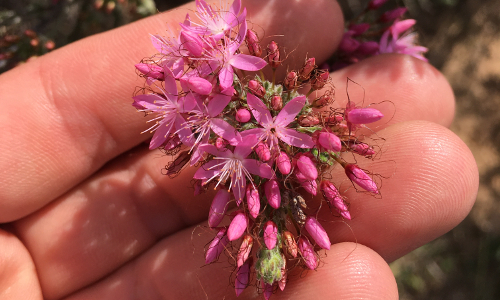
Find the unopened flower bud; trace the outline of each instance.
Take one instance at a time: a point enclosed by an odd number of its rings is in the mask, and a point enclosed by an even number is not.
[[[353,124],[367,124],[375,122],[379,120],[383,117],[383,115],[379,110],[372,108],[357,108],[350,110],[347,114],[347,121]]]
[[[230,224],[227,231],[228,240],[233,241],[238,239],[242,236],[246,229],[248,225],[248,219],[244,212],[240,211],[241,212],[237,212]]]
[[[282,234],[283,241],[287,250],[292,257],[296,258],[298,253],[297,250],[297,244],[294,239],[292,235],[289,231],[284,231]]]
[[[332,103],[333,101],[333,97],[330,95],[332,94],[325,94],[313,100],[312,106],[315,108],[321,108]]]
[[[304,65],[301,69],[299,73],[299,77],[300,81],[304,81],[308,80],[311,76],[312,73],[317,67],[315,63],[315,59],[314,57],[307,59]]]
[[[292,90],[296,88],[297,86],[298,76],[296,72],[294,71],[290,71],[286,76],[284,80],[283,85],[287,90]]]
[[[282,97],[278,95],[274,95],[271,99],[271,108],[276,111],[280,111],[283,107],[283,102]]]
[[[209,246],[206,253],[206,264],[208,264],[216,260],[223,251],[224,251],[225,247],[229,241],[227,238],[226,233],[227,229],[225,228],[220,228],[216,236],[212,241]]]
[[[369,3],[369,9],[374,10],[378,9],[379,8],[389,0],[371,0]]]
[[[255,32],[249,29],[248,28],[247,33],[245,39],[248,50],[251,55],[259,57],[262,55],[262,49],[259,42],[258,38]]]
[[[267,48],[268,60],[269,64],[272,68],[276,68],[281,65],[279,49],[278,45],[275,41],[271,41]]]
[[[314,270],[317,268],[318,264],[318,260],[314,251],[314,249],[310,242],[305,237],[301,236],[298,241],[298,248],[304,261],[306,265],[309,269]]]
[[[268,220],[270,221],[267,221],[264,227],[264,231],[263,236],[265,244],[267,248],[267,249],[271,250],[275,248],[277,241],[278,234],[277,232],[277,228],[276,224],[272,221]]]
[[[386,12],[380,17],[380,21],[383,22],[391,22],[401,17],[407,12],[407,8],[403,7],[399,7],[397,8]]]
[[[278,183],[275,179],[271,179],[264,184],[264,188],[266,197],[270,206],[276,209],[280,207],[281,201],[281,196]]]
[[[361,35],[367,31],[370,27],[370,24],[368,23],[362,23],[358,24],[354,24],[349,27],[349,29],[352,33],[352,36],[357,36]]]
[[[342,215],[346,219],[350,220],[351,218],[348,208],[340,194],[335,186],[330,181],[324,180],[320,183],[320,188],[324,197],[332,207],[336,209],[338,213]]]
[[[282,269],[284,265],[284,259],[282,255],[280,247],[276,247],[269,251],[266,247],[262,247],[257,256],[258,258],[255,267],[257,278],[263,281],[268,284],[272,285],[274,282],[279,281],[282,277]]]
[[[210,227],[214,227],[218,226],[224,217],[230,197],[230,194],[224,189],[219,189],[213,200],[212,204],[210,209],[208,222]]]
[[[242,265],[237,269],[235,283],[235,292],[237,297],[242,293],[244,289],[248,286],[250,273],[250,263],[248,262]]]
[[[260,160],[264,162],[268,161],[271,157],[271,155],[270,150],[267,144],[262,142],[260,142],[256,145],[255,149],[255,153],[256,152]]]
[[[320,119],[315,115],[310,114],[308,115],[303,115],[299,117],[298,121],[301,126],[305,127],[309,127],[317,125],[320,123]]]
[[[358,142],[349,142],[347,145],[352,151],[358,154],[365,156],[370,156],[375,154],[375,152],[373,148],[367,144],[366,143]]]
[[[218,137],[215,142],[215,147],[216,145],[217,150],[223,150],[229,143],[224,139],[220,137]]]
[[[258,190],[251,185],[248,185],[246,191],[247,202],[248,208],[250,214],[253,218],[257,218],[258,215],[260,210],[260,199]]]
[[[247,261],[253,245],[253,238],[249,235],[245,235],[239,249],[237,256],[237,266],[240,267]]]
[[[197,57],[201,55],[203,51],[203,43],[200,37],[195,33],[194,33],[187,31],[182,31],[180,35],[180,40],[184,47],[193,55]]]
[[[297,159],[297,166],[300,172],[304,175],[307,180],[315,180],[318,176],[318,172],[315,164],[309,156],[302,154]]]
[[[195,76],[187,78],[180,78],[181,83],[182,83],[188,87],[192,91],[201,95],[209,95],[212,91],[212,84],[207,80],[203,78]]]
[[[325,86],[329,78],[329,74],[328,70],[324,69],[317,69],[311,81],[311,87],[316,90],[320,89]]]
[[[362,55],[367,56],[374,55],[379,49],[379,43],[374,41],[368,41],[360,44],[360,45],[356,51],[356,53]]]
[[[308,216],[305,222],[304,226],[308,233],[321,248],[328,250],[330,249],[331,243],[327,234],[325,230],[321,225],[314,217],[310,216]]]
[[[304,174],[299,171],[295,171],[297,172],[294,172],[297,179],[298,179],[299,183],[304,190],[309,193],[313,195],[316,195],[317,191],[317,182],[314,180],[309,180]]]
[[[262,84],[255,80],[250,80],[248,83],[248,87],[251,93],[258,97],[263,97],[266,93],[266,92]]]
[[[264,298],[265,300],[269,300],[271,296],[273,293],[273,284],[263,283],[261,287],[262,287],[263,291]]]
[[[163,68],[154,64],[153,64],[140,63],[135,65],[136,69],[148,77],[160,80],[164,80],[165,76],[164,75]]]
[[[289,157],[285,152],[281,151],[278,156],[276,160],[276,163],[279,170],[283,175],[287,175],[290,173],[291,169],[291,162]]]
[[[340,138],[335,135],[335,134],[328,132],[320,132],[318,138],[318,142],[320,146],[326,149],[331,151],[338,152],[340,151],[342,147],[341,143]]]
[[[238,110],[236,114],[236,119],[238,122],[245,123],[249,121],[250,121],[251,117],[251,113],[246,109],[242,108]]]
[[[345,170],[346,174],[350,180],[358,185],[365,190],[373,193],[378,194],[378,188],[376,184],[371,177],[362,170],[356,165],[352,164],[348,164],[346,165],[345,166]]]
[[[338,48],[340,52],[344,53],[349,54],[357,50],[357,49],[360,45],[360,42],[353,38],[352,37],[353,32],[349,31],[345,33],[344,34]]]

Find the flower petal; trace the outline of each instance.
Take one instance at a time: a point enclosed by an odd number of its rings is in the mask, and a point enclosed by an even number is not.
[[[231,99],[231,95],[217,94],[210,100],[210,101],[207,106],[207,109],[209,116],[214,117],[221,113],[230,101]]]
[[[219,160],[213,160],[201,166],[194,175],[193,178],[196,179],[209,179],[220,173],[222,166],[223,165],[215,167],[217,164],[221,164]]]
[[[242,138],[239,132],[227,122],[221,119],[217,119],[215,118],[211,120],[211,128],[214,133],[228,141],[231,145],[236,145],[242,141]]]
[[[219,74],[220,86],[224,89],[228,88],[228,87],[232,86],[233,82],[233,76],[234,72],[232,68],[233,67],[229,65],[225,67],[224,67],[221,69]]]
[[[267,163],[263,163],[254,159],[246,159],[244,160],[243,161],[243,166],[251,173],[259,176],[264,178],[271,179],[274,175],[274,173],[272,169]]]
[[[252,113],[259,124],[260,124],[265,127],[271,123],[272,122],[272,118],[270,113],[266,105],[258,98],[252,94],[248,93],[247,94],[247,103],[248,105],[251,109]]]
[[[164,119],[159,125],[156,130],[154,134],[150,143],[149,149],[154,149],[160,146],[166,141],[169,134],[172,129],[174,124],[173,120],[168,120]]]
[[[165,79],[164,83],[165,89],[165,94],[168,99],[173,101],[176,100],[178,95],[177,86],[176,82],[174,78],[175,78],[170,68],[166,67],[164,69]]]
[[[243,140],[239,142],[235,148],[234,152],[235,156],[241,160],[245,159],[252,151],[254,146],[258,143],[258,137],[255,135],[252,135],[248,136]]]
[[[155,94],[146,94],[142,95],[138,95],[133,97],[134,101],[134,106],[136,107],[140,106],[142,108],[140,109],[145,109],[153,111],[160,111],[164,106],[168,104],[168,100],[167,100],[160,96]]]
[[[225,148],[223,149],[225,150],[218,150],[214,145],[208,144],[203,144],[198,147],[199,149],[200,150],[206,152],[215,156],[216,157],[228,158],[233,156],[233,154],[229,149]],[[219,162],[221,161],[219,160],[215,160]]]
[[[260,70],[266,66],[267,65],[266,61],[259,57],[243,54],[238,54],[234,56],[229,60],[229,64],[238,69],[243,70],[252,71],[256,71]]]
[[[308,135],[304,133],[300,133],[292,129],[285,128],[281,128],[277,134],[280,139],[284,142],[290,145],[301,148],[312,148],[314,147],[314,143],[311,137]]]
[[[291,100],[285,105],[276,118],[275,123],[278,126],[282,127],[286,126],[293,121],[296,116],[301,110],[304,106],[306,102],[306,97],[304,96],[299,96]]]

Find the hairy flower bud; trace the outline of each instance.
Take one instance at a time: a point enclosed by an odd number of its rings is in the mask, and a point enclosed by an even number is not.
[[[258,258],[256,263],[255,268],[257,274],[257,278],[263,281],[268,284],[272,284],[282,278],[282,268],[284,265],[284,261],[279,247],[276,247],[271,250],[269,250],[263,246],[259,252],[258,251],[257,258]]]
[[[282,97],[278,95],[273,95],[271,99],[271,108],[276,111],[280,111],[283,107],[283,102]]]
[[[248,209],[250,214],[253,218],[257,218],[258,215],[260,210],[260,199],[258,190],[251,185],[248,185],[246,190],[246,194]]]
[[[297,159],[297,166],[300,171],[305,177],[308,180],[315,180],[318,176],[318,172],[315,164],[309,156],[302,154]]]
[[[244,236],[237,255],[237,266],[240,267],[247,261],[253,245],[253,238],[249,235],[248,234]]]
[[[333,102],[333,98],[331,94],[325,94],[313,100],[312,105],[315,108],[321,108],[332,103]]]
[[[271,153],[267,144],[262,142],[260,142],[256,145],[255,149],[255,153],[256,152],[260,160],[264,162],[268,161],[271,157]]]
[[[287,175],[290,173],[291,169],[291,162],[289,157],[285,152],[281,151],[278,156],[276,160],[276,163],[279,170],[283,175]]]
[[[312,73],[317,67],[315,63],[315,58],[313,57],[308,59],[307,59],[304,65],[299,72],[299,80],[302,81],[306,81],[306,80],[310,79]]]
[[[244,289],[248,286],[250,273],[250,263],[248,262],[242,265],[237,269],[235,283],[235,292],[237,297],[242,293]]]
[[[349,122],[353,124],[367,124],[375,122],[379,120],[383,117],[382,113],[376,109],[372,108],[356,108],[349,111],[346,116],[348,121]]]
[[[309,114],[307,115],[303,115],[299,117],[298,121],[301,126],[305,127],[309,127],[317,125],[320,123],[320,119],[315,115]]]
[[[336,209],[339,214],[346,219],[350,220],[351,218],[348,208],[337,189],[330,181],[324,180],[320,183],[320,188],[324,197],[332,207]]]
[[[258,97],[265,97],[263,96],[267,93],[266,92],[262,84],[255,80],[250,80],[248,83],[248,87],[251,93]]]
[[[181,77],[180,82],[186,85],[192,91],[201,95],[209,95],[212,91],[212,84],[207,80],[203,78],[195,76],[192,77],[186,78],[182,78]]]
[[[249,121],[251,119],[251,115],[249,111],[246,109],[242,108],[238,110],[236,114],[236,120],[241,123],[245,123]]]
[[[376,184],[371,177],[362,170],[356,165],[352,164],[348,164],[346,165],[345,166],[345,170],[346,174],[350,180],[358,185],[365,190],[373,193],[378,194],[378,188]]]
[[[281,203],[281,197],[279,187],[277,182],[275,179],[271,179],[264,184],[264,188],[266,197],[270,206],[276,209],[280,207]]]
[[[262,49],[257,36],[255,32],[252,30],[248,29],[247,32],[245,39],[248,50],[251,55],[259,57],[262,55]]]
[[[148,77],[159,80],[164,80],[165,76],[163,72],[163,68],[154,64],[153,64],[140,63],[135,65],[136,69]]]
[[[366,143],[358,142],[348,142],[347,145],[352,151],[358,154],[365,156],[370,156],[375,154],[375,152],[373,148],[367,144]]]
[[[270,250],[274,249],[276,245],[277,241],[278,234],[277,232],[277,228],[276,224],[272,221],[268,220],[270,221],[267,221],[264,227],[264,231],[263,236],[266,247]]]
[[[233,241],[238,239],[242,236],[246,229],[248,225],[248,219],[244,212],[240,211],[241,212],[237,212],[230,224],[227,231],[227,234],[229,241]]]
[[[309,269],[314,270],[317,268],[318,264],[318,260],[314,251],[314,249],[310,242],[305,237],[301,236],[298,241],[298,248],[304,261],[306,265]]]
[[[226,233],[227,229],[225,228],[219,228],[216,236],[212,241],[209,246],[206,253],[206,264],[208,264],[216,260],[223,251],[224,251],[225,247],[229,241],[227,238]]]
[[[275,41],[271,41],[267,48],[268,60],[269,64],[272,68],[276,68],[281,65],[279,48],[277,43]]]
[[[287,250],[292,257],[296,258],[298,253],[297,250],[297,244],[294,239],[292,234],[288,231],[284,231],[282,234],[283,241]]]
[[[318,69],[314,74],[312,79],[311,82],[311,87],[316,90],[323,88],[327,82],[329,78],[329,74],[328,70],[324,69]]]
[[[203,52],[203,42],[199,36],[195,33],[193,33],[189,31],[182,31],[180,35],[180,40],[184,47],[194,56],[199,57]]]
[[[296,72],[294,71],[290,71],[286,76],[284,80],[283,85],[287,90],[292,90],[296,88],[297,86],[298,76]]]
[[[342,147],[340,138],[335,135],[335,134],[328,132],[324,131],[326,132],[320,132],[318,138],[318,142],[320,146],[326,149],[331,151],[338,152],[340,151]]]
[[[329,250],[331,245],[331,243],[328,236],[326,232],[319,222],[313,217],[312,216],[308,216],[305,222],[304,226],[308,233],[321,248]]]
[[[219,189],[213,200],[210,210],[208,222],[210,227],[214,227],[218,226],[224,217],[230,197],[230,194],[224,189]]]
[[[303,188],[309,193],[313,195],[316,195],[317,191],[317,182],[314,180],[309,180],[304,174],[299,171],[294,171],[295,175],[299,182],[302,188]]]

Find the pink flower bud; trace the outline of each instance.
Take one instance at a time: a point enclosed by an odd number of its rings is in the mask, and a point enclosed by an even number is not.
[[[329,78],[329,74],[328,70],[322,69],[317,69],[311,81],[311,87],[316,90],[323,88],[327,82]]]
[[[275,179],[271,179],[264,184],[264,188],[266,197],[270,206],[276,209],[280,207],[281,201],[281,197],[279,187],[277,182]]]
[[[253,238],[249,235],[245,235],[241,244],[240,247],[237,257],[237,266],[240,267],[245,263],[248,258],[252,248],[253,244]]]
[[[226,234],[225,236],[227,229],[225,228],[220,228],[215,238],[212,240],[206,253],[206,264],[208,264],[212,262],[218,258],[220,254],[224,251],[225,247],[229,241],[228,240]]]
[[[254,80],[250,80],[248,83],[248,87],[251,93],[258,97],[262,97],[264,96],[266,92],[263,86],[258,81]]]
[[[277,240],[277,228],[276,224],[272,221],[268,220],[270,221],[267,221],[264,227],[264,231],[263,235],[265,244],[268,249],[271,250],[276,246]]]
[[[335,134],[328,132],[321,132],[318,137],[318,141],[321,146],[326,149],[331,151],[338,152],[340,151],[342,147],[341,143],[340,138],[335,135]]]
[[[344,33],[344,34],[338,48],[339,50],[340,51],[348,54],[353,52],[360,46],[360,42],[353,38],[352,37],[353,32],[347,31],[349,32]]]
[[[331,245],[331,243],[327,234],[323,227],[321,225],[314,217],[308,216],[305,222],[305,228],[309,234],[320,247],[324,249],[329,250]]]
[[[236,120],[239,122],[244,123],[248,122],[251,118],[251,114],[250,113],[247,109],[242,108],[238,110],[236,114]]]
[[[218,226],[224,217],[225,214],[227,209],[227,205],[229,201],[230,197],[230,194],[224,189],[219,189],[213,200],[210,210],[208,222],[210,227],[214,227]]]
[[[291,256],[295,258],[297,257],[297,244],[294,239],[292,235],[289,231],[284,231],[282,234],[283,240],[286,247]]]
[[[163,72],[163,68],[154,64],[153,64],[140,63],[135,65],[136,69],[148,77],[153,78],[159,80],[164,80],[165,77]]]
[[[236,296],[238,297],[248,285],[249,281],[250,269],[250,264],[247,262],[238,268],[236,273],[235,288]]]
[[[257,36],[255,32],[249,29],[248,28],[247,33],[245,38],[246,44],[250,54],[254,56],[260,57],[262,53],[262,50]]]
[[[401,34],[405,32],[410,29],[410,28],[416,24],[416,20],[412,19],[408,19],[400,21],[395,21],[393,25],[391,27],[391,33],[396,36]]]
[[[369,9],[374,10],[378,9],[379,8],[389,0],[373,0],[371,1],[370,1],[369,5]]]
[[[294,71],[290,71],[286,76],[284,80],[283,85],[287,90],[293,90],[297,86],[298,76],[296,72]]]
[[[332,206],[336,209],[338,213],[342,215],[346,219],[350,220],[351,218],[348,208],[337,189],[330,181],[324,180],[320,184],[320,188],[322,192],[323,196],[328,202]]]
[[[318,261],[313,247],[310,242],[306,238],[301,236],[298,241],[298,248],[304,261],[306,265],[309,269],[314,270],[316,269],[318,265]]]
[[[285,152],[281,151],[278,156],[276,160],[276,163],[279,170],[283,175],[287,175],[290,173],[291,169],[291,164],[290,159],[288,156]]]
[[[262,279],[261,284],[261,286],[263,290],[263,293],[265,300],[269,300],[273,293],[273,288],[272,284],[265,283]]]
[[[299,72],[299,79],[302,81],[308,80],[310,77],[314,69],[318,68],[317,67],[315,63],[315,59],[314,57],[307,59],[304,65]]]
[[[181,78],[180,81],[186,85],[192,91],[201,95],[209,95],[212,91],[212,84],[207,80],[203,78],[195,76],[187,78]]]
[[[184,47],[193,55],[197,57],[201,56],[201,55],[203,51],[203,43],[201,39],[197,34],[187,31],[182,31],[180,35],[180,40]]]
[[[403,7],[400,7],[386,12],[380,17],[380,21],[383,22],[390,22],[400,18],[401,17],[407,12],[407,8]]]
[[[332,103],[333,101],[333,97],[329,94],[325,94],[313,100],[312,106],[315,108],[321,108]],[[319,122],[319,119],[318,120]]]
[[[257,154],[260,160],[264,162],[268,161],[271,157],[271,154],[268,145],[262,142],[259,142],[255,147],[255,151]]]
[[[375,154],[375,153],[374,149],[367,144],[366,143],[356,142],[349,142],[347,145],[352,151],[358,154],[365,156],[370,156]]]
[[[276,68],[281,65],[279,48],[277,43],[275,41],[271,41],[267,48],[268,60],[269,64],[272,68]]]
[[[311,158],[306,155],[302,154],[301,156],[300,154],[297,160],[297,166],[300,171],[305,177],[308,180],[315,180],[318,176],[318,172],[315,164],[312,160]]]
[[[379,50],[379,46],[378,42],[372,41],[362,42],[361,44],[356,51],[356,53],[361,55],[364,56],[368,56],[373,55]]]
[[[357,36],[361,35],[367,31],[370,28],[370,24],[368,23],[361,23],[359,24],[354,24],[349,27],[349,31],[353,32],[352,33],[352,36]]]
[[[383,117],[382,113],[376,109],[372,108],[358,108],[350,110],[347,114],[347,121],[353,124],[367,124],[375,122],[379,120]]]
[[[299,171],[296,171],[295,174],[302,188],[303,188],[309,193],[313,195],[316,195],[317,191],[317,184],[315,180],[310,180],[306,178],[304,174]]]
[[[246,229],[248,225],[248,219],[244,212],[240,211],[241,212],[236,213],[235,217],[234,217],[229,226],[227,232],[227,236],[230,242],[238,239],[242,236]]]
[[[247,204],[250,214],[253,218],[257,218],[258,215],[260,210],[260,199],[259,195],[258,190],[253,187],[252,185],[248,185],[246,191]]]
[[[352,164],[349,164],[345,165],[345,170],[346,174],[351,181],[359,185],[359,186],[367,191],[377,194],[378,194],[378,188],[376,184],[370,176],[368,175],[356,165]]]
[[[283,107],[283,102],[282,97],[278,95],[274,95],[271,99],[271,108],[275,111],[280,111]]]
[[[215,142],[215,147],[216,145],[217,150],[223,150],[229,143],[224,139],[220,137],[218,137]]]
[[[310,115],[302,115],[298,120],[299,124],[304,127],[309,127],[314,126],[319,124],[320,122],[319,118],[315,115]]]

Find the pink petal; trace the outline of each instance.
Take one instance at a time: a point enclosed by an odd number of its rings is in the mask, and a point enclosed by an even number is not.
[[[211,122],[211,128],[214,133],[228,141],[231,145],[238,145],[242,140],[242,138],[239,132],[227,122],[221,119],[212,119]]]
[[[231,100],[231,96],[229,95],[220,94],[216,94],[210,101],[207,106],[207,109],[209,116],[214,117],[220,114],[228,104]]]
[[[300,133],[292,129],[285,128],[281,128],[278,134],[278,137],[284,142],[290,145],[301,148],[312,148],[314,147],[314,143],[311,137],[308,135],[304,133]]]
[[[270,113],[265,104],[258,98],[252,94],[248,93],[247,94],[247,103],[250,108],[252,112],[252,113],[259,124],[263,125],[264,127],[268,125],[272,122],[272,118]]]
[[[229,10],[228,14],[230,15],[234,15],[234,16],[238,15],[239,12],[241,7],[241,0],[235,0],[232,4]],[[227,19],[226,20],[227,22]]]
[[[233,76],[234,72],[232,68],[232,66],[228,65],[220,70],[219,76],[220,86],[224,89],[231,87],[233,83]]]
[[[218,226],[224,217],[227,210],[228,203],[230,198],[230,194],[224,189],[219,189],[212,202],[210,209],[208,222],[210,227],[214,227]]]
[[[318,261],[313,247],[309,241],[304,237],[300,237],[298,241],[298,247],[304,261],[306,265],[309,269],[314,270],[316,269],[318,265]]]
[[[275,223],[271,221],[267,221],[267,222],[264,227],[264,232],[263,236],[266,247],[270,250],[274,249],[276,245],[277,241],[277,227]]]
[[[243,161],[243,166],[251,173],[260,176],[260,177],[270,179],[274,177],[274,172],[270,166],[266,163],[263,163],[254,159],[246,159],[244,160]]]
[[[143,95],[138,95],[133,97],[134,101],[134,106],[138,105],[142,108],[140,109],[145,109],[153,111],[158,111],[162,109],[163,107],[169,103],[168,100],[167,100],[160,96],[155,94],[145,94]]]
[[[165,69],[164,67],[165,79],[164,83],[165,89],[165,94],[168,99],[172,100],[176,100],[178,95],[177,86],[174,76],[171,70],[167,67]]]
[[[232,190],[235,197],[236,201],[241,202],[245,196],[246,182],[246,177],[242,176],[238,178],[236,174],[234,173],[233,172],[232,179]]]
[[[186,96],[178,100],[179,113],[180,112],[182,113],[187,112],[191,112],[194,108],[196,105],[196,100],[192,93],[190,91]]]
[[[234,56],[229,60],[229,64],[236,68],[241,70],[252,71],[256,71],[260,70],[266,66],[267,65],[266,61],[259,57],[243,54],[238,54]]]
[[[216,260],[223,251],[224,250],[227,243],[229,242],[226,235],[225,236],[226,230],[226,228],[220,228],[215,238],[212,240],[206,253],[206,264],[208,264]]]
[[[187,124],[183,117],[179,114],[176,117],[175,122],[176,132],[183,143],[185,143],[183,142],[189,143],[190,140],[192,135],[191,127]]]
[[[159,52],[163,54],[168,54],[168,48],[169,48],[161,36],[157,35],[151,35],[151,41],[155,49]]]
[[[234,154],[236,158],[237,157],[241,160],[245,159],[252,151],[252,147],[256,145],[258,141],[258,140],[257,136],[253,135],[248,135],[250,136],[247,136],[239,142],[238,143],[234,150]]]
[[[238,239],[242,236],[246,229],[248,225],[248,219],[244,213],[240,212],[235,215],[228,228],[227,234],[229,241],[233,241]]]
[[[244,40],[246,34],[247,28],[247,23],[245,19],[241,24],[238,34],[235,40],[230,42],[228,46],[228,50],[230,54],[232,54],[236,52],[236,51],[241,45]],[[236,20],[232,18],[231,23],[233,23],[238,19],[236,17]],[[235,27],[238,24],[236,23]],[[246,10],[245,8],[245,12],[246,14]],[[233,27],[235,26],[230,26]]]
[[[274,122],[277,126],[281,127],[285,127],[286,126],[294,120],[296,116],[301,110],[304,106],[306,102],[306,97],[304,96],[300,96],[293,99],[286,104],[282,109],[276,118],[275,122]]]
[[[249,262],[247,262],[237,269],[236,276],[235,284],[235,288],[236,296],[238,297],[248,285],[249,281],[250,270],[250,266]]]
[[[209,162],[202,165],[196,172],[193,177],[195,179],[209,179],[217,175],[221,170],[223,165],[219,166],[215,166],[221,163],[221,161],[217,160],[213,160]]]
[[[362,170],[357,166],[353,164],[348,164],[345,166],[345,170],[346,174],[350,180],[359,185],[359,186],[367,191],[377,194],[379,193],[378,188],[376,184],[371,177]]]
[[[166,120],[164,119],[157,128],[154,134],[150,143],[149,149],[154,149],[160,146],[166,141],[168,136],[174,125],[174,120]]]
[[[309,216],[306,220],[304,226],[307,231],[314,240],[321,248],[329,250],[331,245],[331,243],[328,236],[326,232],[319,222],[313,217]]]

